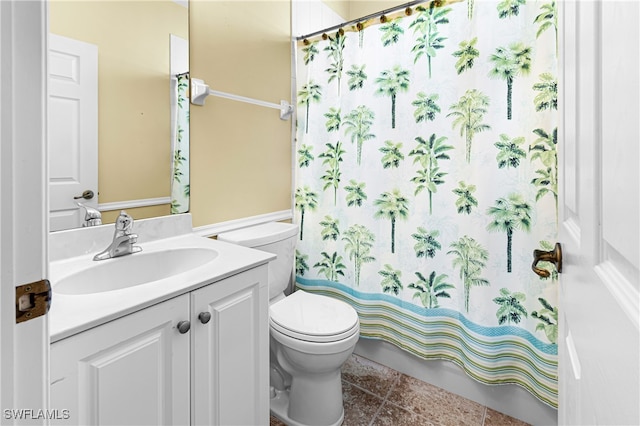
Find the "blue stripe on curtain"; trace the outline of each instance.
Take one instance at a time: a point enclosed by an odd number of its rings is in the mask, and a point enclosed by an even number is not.
[[[472,322],[456,311],[449,309],[427,309],[381,293],[364,293],[344,285],[324,280],[311,280],[297,276],[297,287],[302,290],[337,298],[354,306],[360,318],[361,337],[384,340],[423,359],[446,359],[454,362],[463,368],[468,375],[485,384],[517,384],[524,387],[550,406],[557,403],[557,345],[543,343],[524,329],[510,326],[486,327]]]

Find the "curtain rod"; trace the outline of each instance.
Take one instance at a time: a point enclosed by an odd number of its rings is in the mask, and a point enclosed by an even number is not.
[[[346,26],[352,25],[393,12],[408,8],[418,4],[431,2],[442,3],[438,7],[448,3],[447,1],[437,0],[415,0],[403,4],[374,13],[365,16],[357,19],[352,20],[317,31],[301,36],[297,36],[295,40],[301,40],[316,36],[324,33],[339,29]]]

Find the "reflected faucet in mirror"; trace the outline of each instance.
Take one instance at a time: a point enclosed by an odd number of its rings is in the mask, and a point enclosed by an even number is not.
[[[94,256],[93,260],[96,261],[118,257],[131,254],[142,251],[142,248],[134,245],[138,238],[137,234],[132,234],[133,222],[133,218],[123,210],[118,217],[115,223],[115,230],[113,239],[110,245],[104,250]]]
[[[88,227],[102,225],[102,217],[100,211],[92,207],[83,204],[79,202],[76,202],[77,205],[85,210],[85,214],[83,222],[81,227]]]

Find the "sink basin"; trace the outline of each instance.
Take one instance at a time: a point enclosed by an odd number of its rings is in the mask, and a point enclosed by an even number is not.
[[[101,261],[91,261],[91,266],[61,278],[57,283],[53,282],[53,291],[60,294],[77,295],[99,293],[128,288],[171,277],[189,271],[212,261],[218,256],[218,252],[212,249],[204,248],[177,248],[159,251],[142,252]]]

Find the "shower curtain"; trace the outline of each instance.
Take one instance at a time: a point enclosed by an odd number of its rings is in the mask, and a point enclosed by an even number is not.
[[[172,90],[172,99],[171,106],[172,122],[171,126],[172,136],[172,168],[171,191],[171,213],[174,214],[189,212],[190,185],[189,180],[189,73],[175,75],[171,80]]]
[[[552,250],[557,234],[557,80],[556,3],[527,0],[471,1],[460,3],[428,3],[317,37],[297,42],[297,161],[295,191],[296,220],[300,227],[296,256],[297,288],[346,300],[359,312],[362,337],[385,340],[423,359],[445,359],[456,363],[470,376],[485,384],[518,384],[551,407],[557,407],[557,272],[547,263],[550,276],[542,279],[531,271],[533,249]]]

